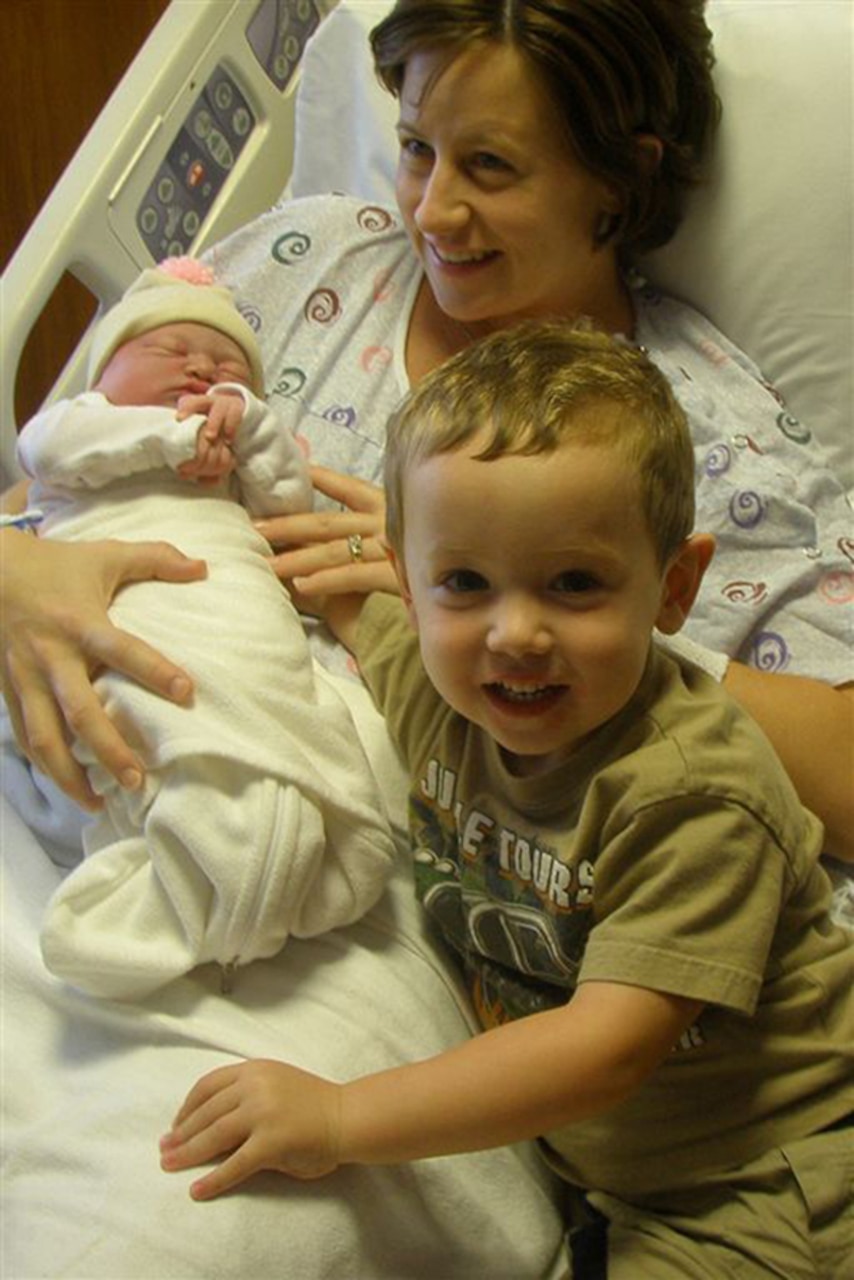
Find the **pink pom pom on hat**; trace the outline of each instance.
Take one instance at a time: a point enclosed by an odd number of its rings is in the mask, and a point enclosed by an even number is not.
[[[158,264],[156,269],[168,275],[176,280],[182,280],[189,284],[200,285],[216,285],[216,280],[212,268],[198,260],[188,256],[175,256],[163,260]]]
[[[95,329],[88,362],[87,387],[94,387],[110,358],[121,345],[143,333],[171,323],[194,323],[206,325],[225,334],[238,344],[247,356],[252,374],[252,389],[259,397],[264,395],[264,379],[260,351],[254,331],[237,309],[231,291],[216,283],[214,272],[207,265],[189,257],[172,257],[164,260],[155,267],[144,270],[128,289],[118,303],[106,313]]]

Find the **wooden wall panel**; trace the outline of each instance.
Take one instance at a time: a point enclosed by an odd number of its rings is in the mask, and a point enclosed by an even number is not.
[[[2,215],[0,219],[0,263],[4,266],[142,43],[167,6],[169,0],[0,0],[0,48],[4,52],[5,72],[0,77],[0,156],[2,163]],[[36,410],[87,324],[94,305],[90,295],[69,276],[61,283],[25,350],[16,388],[16,413],[20,422]]]

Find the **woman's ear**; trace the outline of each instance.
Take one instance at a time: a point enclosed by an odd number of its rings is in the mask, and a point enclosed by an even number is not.
[[[670,559],[663,578],[661,606],[655,625],[662,634],[674,634],[680,630],[689,614],[715,549],[715,541],[713,535],[700,533],[688,537]]]
[[[640,133],[635,136],[635,141],[637,149],[639,166],[645,174],[652,175],[659,167],[663,158],[664,146],[661,140],[657,135],[650,133]]]

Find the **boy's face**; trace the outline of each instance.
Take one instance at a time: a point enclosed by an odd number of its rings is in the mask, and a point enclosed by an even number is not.
[[[476,439],[458,451],[438,455],[413,466],[404,484],[405,535],[399,574],[427,672],[444,699],[516,757],[516,768],[532,772],[555,764],[624,706],[638,685],[646,663],[652,628],[677,631],[691,605],[711,551],[711,539],[692,538],[663,569],[659,564],[643,513],[639,485],[626,460],[611,446],[568,444],[549,454],[504,457],[486,462],[474,458],[483,442]]]
[[[235,382],[251,386],[251,370],[245,354],[235,341],[218,330],[193,322],[163,325],[129,340],[116,350],[101,373],[97,387],[113,404],[125,406],[155,405],[174,408],[182,396],[188,394],[204,394],[217,382]]]

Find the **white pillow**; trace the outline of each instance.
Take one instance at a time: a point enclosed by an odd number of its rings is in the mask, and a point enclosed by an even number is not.
[[[692,197],[686,219],[672,243],[640,264],[652,281],[696,306],[748,354],[786,397],[791,413],[803,419],[823,442],[847,488],[854,490],[854,413],[852,409],[852,353],[854,349],[854,299],[852,295],[852,42],[854,7],[846,0],[710,0],[707,12],[717,54],[716,78],[725,113],[708,180]],[[396,103],[376,82],[366,34],[390,8],[389,0],[343,0],[314,35],[306,54],[298,94],[295,161],[289,190],[294,196],[335,189],[382,201],[393,201]]]

